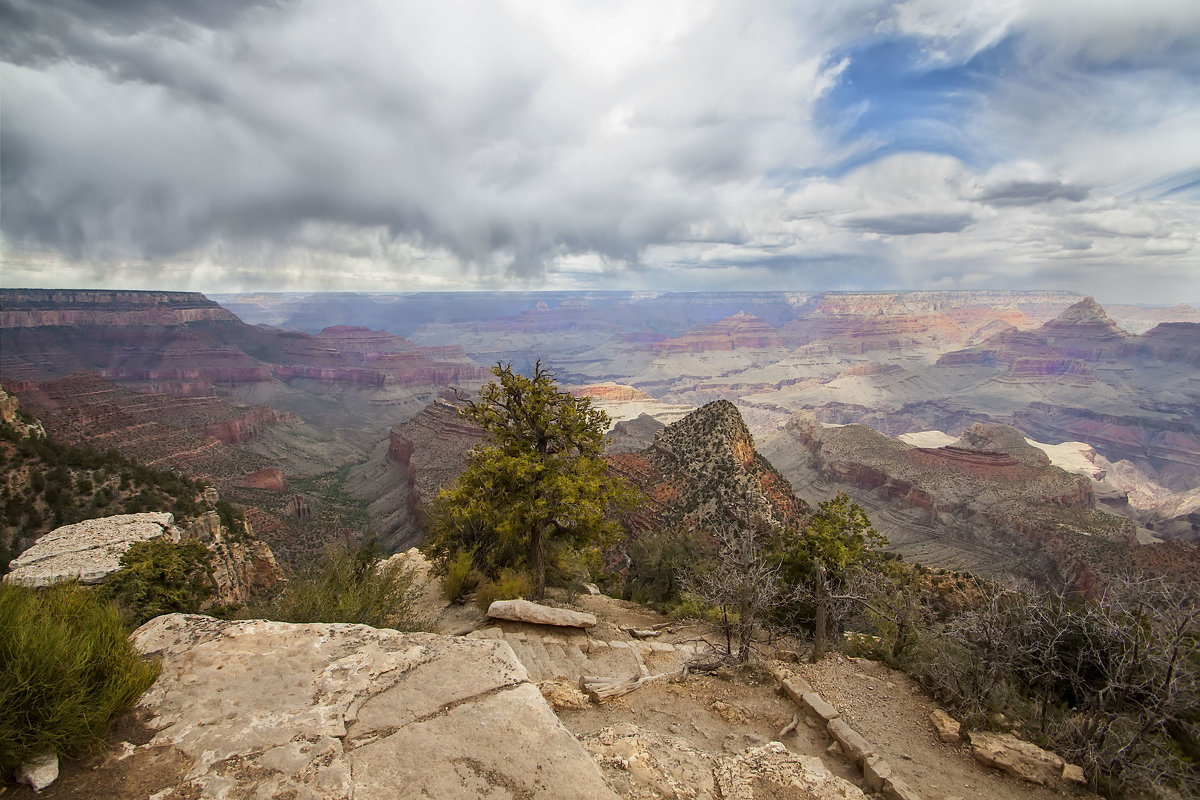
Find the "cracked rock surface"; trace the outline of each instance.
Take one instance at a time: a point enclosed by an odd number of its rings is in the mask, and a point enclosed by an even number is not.
[[[200,797],[391,798],[615,798],[589,755],[560,723],[506,642],[405,633],[350,624],[293,624],[255,620],[226,622],[200,616],[176,614],[154,618],[133,634],[139,651],[162,659],[162,675],[138,703],[155,735],[142,749],[169,750],[187,766],[182,782],[164,784],[153,796],[160,800]]]

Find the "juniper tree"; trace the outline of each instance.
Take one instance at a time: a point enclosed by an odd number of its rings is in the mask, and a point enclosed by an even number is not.
[[[605,412],[592,407],[590,399],[559,390],[553,375],[538,359],[529,378],[514,371],[511,364],[500,363],[491,370],[496,379],[482,388],[478,397],[460,410],[460,415],[485,430],[485,444],[471,452],[466,468],[454,484],[440,493],[432,506],[433,529],[429,549],[442,561],[464,551],[472,552],[477,566],[486,573],[496,573],[500,568],[522,566],[532,575],[534,596],[540,600],[545,594],[547,553],[570,547],[599,546],[619,534],[619,524],[611,512],[632,505],[636,493],[625,480],[609,474],[603,456],[603,436],[610,422]]]

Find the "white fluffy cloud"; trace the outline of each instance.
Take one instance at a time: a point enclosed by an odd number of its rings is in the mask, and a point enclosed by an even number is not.
[[[163,4],[131,0],[118,11],[82,0],[46,7],[28,0],[0,0],[2,68],[3,282],[8,285],[178,286],[205,290],[334,288],[405,289],[506,286],[694,288],[811,288],[1059,286],[1157,301],[1200,298],[1195,265],[1200,248],[1200,192],[1186,184],[1200,177],[1199,7],[1190,2],[1109,3],[1101,14],[1073,3],[860,0],[823,9],[778,2],[413,2],[182,3],[166,16]],[[912,47],[911,85],[945,73],[961,81],[937,86],[937,103],[899,110],[911,130],[951,131],[974,156],[929,145],[888,147],[887,95],[863,90],[852,106],[838,90],[854,89],[848,67],[869,64],[875,46],[894,39]]]

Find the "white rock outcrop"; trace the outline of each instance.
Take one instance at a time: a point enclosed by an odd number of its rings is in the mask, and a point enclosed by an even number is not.
[[[515,600],[498,600],[490,604],[487,613],[488,618],[544,625],[585,628],[595,627],[597,619],[593,614],[552,607],[521,599]]]
[[[173,614],[152,619],[132,635],[140,652],[160,658],[163,673],[137,704],[155,735],[135,751],[169,752],[186,766],[178,784],[165,775],[163,787],[204,797],[391,798],[476,798],[481,796],[616,800],[594,761],[559,721],[505,641],[409,634],[352,624],[292,624],[263,621],[224,622],[202,616]]]
[[[58,528],[42,536],[10,563],[10,573],[3,578],[10,583],[38,587],[73,579],[85,584],[99,583],[119,568],[121,556],[135,543],[167,536],[178,543],[183,533],[174,526],[174,516],[166,511],[119,515],[89,520]]]
[[[48,752],[37,756],[21,766],[16,773],[16,779],[18,783],[27,784],[37,793],[51,785],[59,777],[59,762],[57,754],[53,752]]]

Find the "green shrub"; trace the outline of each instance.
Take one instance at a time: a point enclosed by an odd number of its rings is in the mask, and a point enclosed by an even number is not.
[[[703,620],[713,624],[719,624],[721,620],[721,613],[719,608],[693,592],[680,592],[673,601],[667,604],[665,613],[674,619],[690,619]]]
[[[458,603],[462,601],[466,594],[478,586],[480,579],[479,573],[475,569],[471,551],[462,551],[449,561],[446,572],[442,580],[445,596],[451,603]]]
[[[133,628],[158,615],[177,612],[194,613],[199,611],[214,593],[209,551],[202,543],[192,540],[175,543],[166,537],[133,544],[121,558],[121,568],[106,579],[102,587],[103,594],[117,602],[128,625]]]
[[[340,548],[329,551],[322,566],[292,579],[283,591],[274,600],[251,605],[246,615],[294,623],[355,623],[407,631],[423,630],[426,625],[416,617],[416,601],[420,590],[414,585],[414,571],[403,562],[381,563],[362,548],[356,554]]]
[[[0,776],[5,775],[35,754],[51,750],[62,755],[77,754],[101,747],[110,721],[129,707],[157,678],[158,664],[142,660],[130,644],[116,608],[91,591],[72,584],[62,584],[46,590],[36,590],[0,583],[0,675],[4,676],[0,683]]]
[[[528,576],[524,573],[509,569],[502,569],[496,579],[485,582],[481,585],[476,595],[475,603],[478,608],[486,612],[487,608],[495,601],[527,597],[532,594],[532,586]]]

